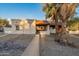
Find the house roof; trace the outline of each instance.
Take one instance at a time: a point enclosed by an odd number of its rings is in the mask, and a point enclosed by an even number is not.
[[[49,24],[48,21],[42,20],[37,20],[36,23],[36,25],[48,25]]]

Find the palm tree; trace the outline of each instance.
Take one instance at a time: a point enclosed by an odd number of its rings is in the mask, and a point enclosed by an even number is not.
[[[51,16],[51,20],[55,20],[55,26],[56,32],[56,36],[55,40],[61,42],[67,43],[68,41],[69,40],[65,39],[65,36],[67,32],[66,31],[66,27],[68,19],[74,15],[77,4],[72,3],[70,4],[63,3],[61,4],[54,3],[56,4],[50,3],[52,4],[44,4],[43,11],[45,12],[46,16],[46,18],[50,18]],[[58,32],[58,20],[60,20],[62,22],[61,25],[62,28],[60,32]]]
[[[56,34],[55,40],[58,40],[58,21],[57,17],[58,13],[59,9],[58,11],[60,5],[62,4],[53,3],[55,4],[52,3],[50,4],[44,4],[43,11],[44,11],[46,15],[46,19],[49,18],[51,18],[51,20],[55,20],[55,22]]]
[[[59,8],[59,13],[58,14],[61,21],[62,21],[62,31],[60,33],[62,35],[60,37],[61,40],[59,40],[65,43],[68,42],[68,39],[67,38],[68,36],[67,36],[68,35],[66,31],[66,27],[68,27],[66,26],[67,25],[67,22],[69,18],[75,14],[76,6],[77,6],[77,4],[71,3],[71,4],[66,4],[66,3],[64,3],[60,6],[60,8]],[[67,35],[66,34],[67,34]]]

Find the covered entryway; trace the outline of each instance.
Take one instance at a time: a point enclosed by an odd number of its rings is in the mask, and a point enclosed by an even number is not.
[[[37,21],[36,22],[36,33],[38,34],[40,32],[47,34],[50,34],[49,27],[49,23],[47,21],[43,21],[39,20]]]

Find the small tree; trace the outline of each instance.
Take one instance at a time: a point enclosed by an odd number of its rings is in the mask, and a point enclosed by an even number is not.
[[[8,26],[9,25],[9,21],[5,19],[0,19],[0,26]]]

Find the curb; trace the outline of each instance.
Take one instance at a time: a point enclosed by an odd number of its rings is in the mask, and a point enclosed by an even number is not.
[[[3,34],[5,35],[1,35],[0,37],[3,37],[8,35],[10,34]]]

